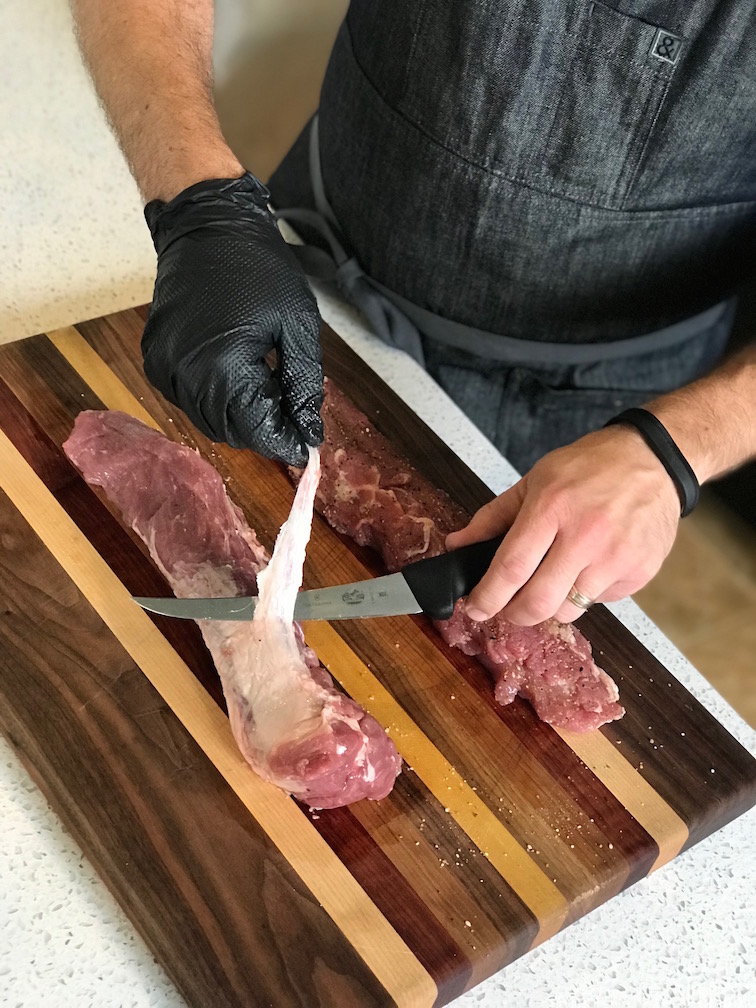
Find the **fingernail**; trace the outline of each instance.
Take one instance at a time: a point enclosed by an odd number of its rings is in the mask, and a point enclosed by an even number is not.
[[[486,614],[479,609],[473,606],[473,607],[466,606],[465,609],[466,614],[471,620],[479,622],[485,621],[487,618]]]

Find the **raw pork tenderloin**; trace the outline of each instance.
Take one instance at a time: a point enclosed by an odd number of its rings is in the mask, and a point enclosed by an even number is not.
[[[335,529],[378,551],[389,571],[396,571],[409,562],[443,553],[446,534],[465,525],[470,517],[442,491],[434,487],[411,466],[340,389],[326,379],[326,397],[322,412],[326,438],[321,450],[322,474],[316,497],[316,507]],[[514,625],[499,615],[481,623],[468,618],[460,599],[450,620],[435,623],[446,642],[477,658],[494,676],[496,701],[506,706],[519,695],[530,702],[541,719],[564,729],[587,731],[623,716],[615,682],[593,661],[589,641],[572,625],[549,620],[531,628]]]
[[[258,578],[262,597],[253,622],[198,621],[220,676],[234,736],[246,760],[260,775],[315,808],[339,807],[366,797],[378,800],[389,793],[402,764],[395,747],[377,721],[336,688],[293,620],[294,599],[300,586],[305,549],[310,533],[313,497],[318,480],[318,454],[314,451],[299,487],[290,519],[283,528],[269,566],[267,553],[247,524],[241,511],[228,497],[220,474],[194,450],[175,443],[131,416],[115,411],[91,411],[80,414],[64,449],[88,483],[102,487],[143,541],[178,597],[258,595]]]

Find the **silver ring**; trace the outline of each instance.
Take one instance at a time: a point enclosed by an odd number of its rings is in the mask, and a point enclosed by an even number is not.
[[[587,611],[594,603],[594,600],[583,594],[573,585],[567,597],[567,601],[579,608]]]

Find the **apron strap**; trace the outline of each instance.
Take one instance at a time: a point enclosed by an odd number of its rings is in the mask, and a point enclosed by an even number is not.
[[[295,224],[299,222],[315,230],[324,240],[329,250],[309,245],[290,245],[291,249],[307,274],[312,277],[334,283],[347,300],[362,311],[376,335],[384,342],[409,354],[424,368],[425,362],[420,333],[406,315],[374,285],[370,277],[365,274],[353,253],[349,252],[325,193],[319,154],[318,118],[316,113],[311,123],[309,142],[309,161],[311,182],[317,209],[291,208],[273,211],[275,217]]]

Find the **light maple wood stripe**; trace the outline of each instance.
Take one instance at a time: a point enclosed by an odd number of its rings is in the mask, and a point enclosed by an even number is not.
[[[74,327],[67,327],[50,332],[45,335],[77,373],[84,379],[95,394],[110,409],[120,410],[141,420],[148,425],[158,430],[163,430],[150,414]]]
[[[385,727],[403,757],[429,790],[491,862],[506,882],[535,916],[540,925],[533,945],[539,944],[557,932],[564,922],[568,909],[565,897],[494,814],[430,740],[330,624],[322,621],[304,623],[306,641],[346,691]]]
[[[232,737],[227,718],[144,612],[134,605],[126,589],[44,485],[2,430],[0,430],[0,485],[5,493],[215,766],[370,969],[398,1004],[421,1008],[432,1005],[437,996],[436,983],[312,825],[289,798],[276,787],[263,781],[246,765]]]
[[[598,731],[582,734],[555,728],[556,732],[596,776],[622,803],[627,810],[655,841],[660,851],[650,870],[653,871],[672,860],[681,850],[689,836],[688,827],[682,819],[602,733]]]

